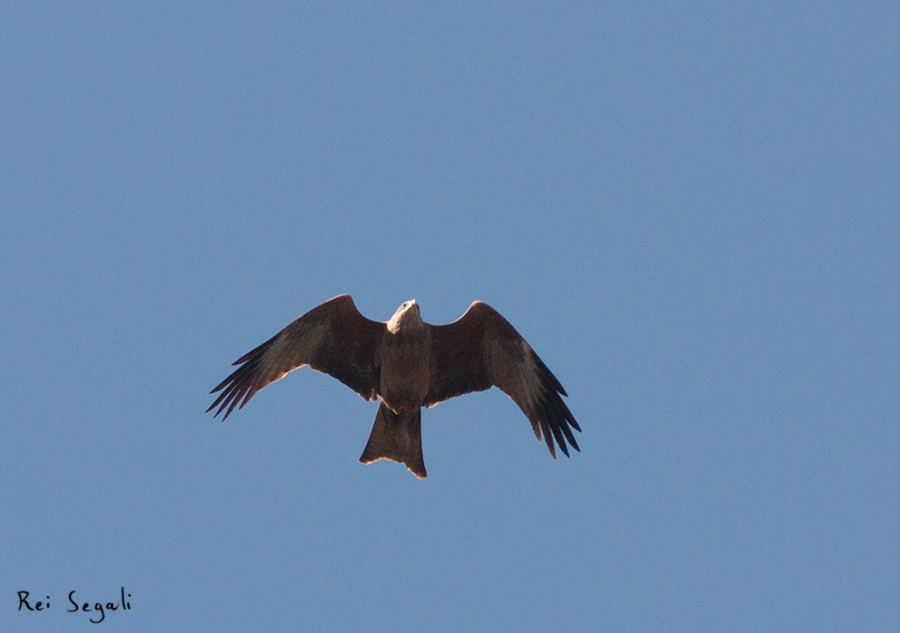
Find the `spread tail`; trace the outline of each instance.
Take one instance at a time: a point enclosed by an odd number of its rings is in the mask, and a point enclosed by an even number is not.
[[[420,478],[425,478],[427,475],[424,464],[421,442],[421,409],[408,413],[395,413],[381,401],[368,442],[360,459],[362,463],[368,464],[382,458],[405,464],[410,471]]]

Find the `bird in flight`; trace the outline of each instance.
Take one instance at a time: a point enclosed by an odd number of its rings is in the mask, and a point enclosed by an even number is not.
[[[512,399],[527,417],[539,442],[543,436],[552,457],[556,458],[555,442],[568,458],[567,443],[580,452],[572,430],[582,431],[561,396],[567,395],[561,384],[511,324],[493,308],[476,300],[458,320],[446,325],[429,325],[422,320],[416,300],[404,302],[387,323],[367,319],[358,310],[349,295],[340,295],[314,308],[285,327],[280,332],[233,363],[240,366],[209,393],[221,392],[206,412],[218,407],[215,417],[224,412],[223,422],[236,408],[242,408],[258,391],[304,365],[336,378],[367,400],[382,398],[371,433],[360,461],[366,464],[384,458],[403,464],[419,478],[427,477],[421,448],[421,407],[431,407],[451,397],[497,387]]]

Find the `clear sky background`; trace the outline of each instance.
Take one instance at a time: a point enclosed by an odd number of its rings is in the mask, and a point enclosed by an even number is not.
[[[133,608],[105,614],[108,631],[895,631],[900,621],[900,73],[900,4],[826,1],[811,3],[460,2],[272,3],[5,2],[0,17],[0,380],[3,396],[0,430],[0,630],[12,631],[98,630],[66,600],[115,602],[124,586]],[[424,482],[394,463],[358,464],[377,408],[329,377],[304,368],[264,391],[224,423],[203,412],[231,362],[319,303],[348,292],[367,317],[386,321],[401,302],[416,297],[427,322],[450,323],[476,298],[495,306],[522,333],[568,390],[582,452],[554,462],[516,406],[497,389],[449,401],[423,413]],[[42,613],[17,612],[20,589],[52,605]]]

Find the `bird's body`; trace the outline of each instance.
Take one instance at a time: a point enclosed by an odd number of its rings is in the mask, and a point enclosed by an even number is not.
[[[339,379],[369,401],[382,397],[373,429],[360,461],[367,463],[383,458],[403,463],[421,479],[426,476],[421,447],[421,409],[455,396],[496,386],[510,396],[528,417],[538,439],[545,438],[551,454],[555,458],[554,438],[568,457],[566,441],[579,451],[571,429],[581,430],[560,395],[566,395],[563,387],[519,334],[500,314],[482,302],[475,302],[459,320],[440,327],[423,322],[416,300],[404,302],[387,323],[372,321],[359,314],[349,295],[341,295],[320,305],[287,326],[273,338],[234,362],[242,365],[211,392],[222,391],[207,412],[218,406],[217,414],[225,412],[223,420],[236,408],[241,408],[259,390],[305,364]]]
[[[430,327],[421,320],[418,306],[414,300],[403,304],[392,319],[387,323],[379,350],[379,358],[376,364],[380,364],[380,394],[383,402],[395,412],[409,412],[420,409],[424,404],[429,389],[431,376],[430,367]]]

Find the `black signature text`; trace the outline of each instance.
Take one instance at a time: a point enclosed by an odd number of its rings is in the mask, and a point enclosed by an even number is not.
[[[67,598],[71,606],[67,611],[71,613],[78,612],[90,613],[89,621],[93,623],[99,623],[104,621],[108,612],[131,610],[131,603],[127,600],[132,597],[130,593],[126,594],[124,586],[120,588],[119,601],[97,602],[84,602],[80,599],[76,599],[76,590],[70,591]],[[19,600],[18,611],[24,610],[33,612],[49,610],[51,606],[50,595],[41,600],[30,599],[30,591],[17,591]]]

